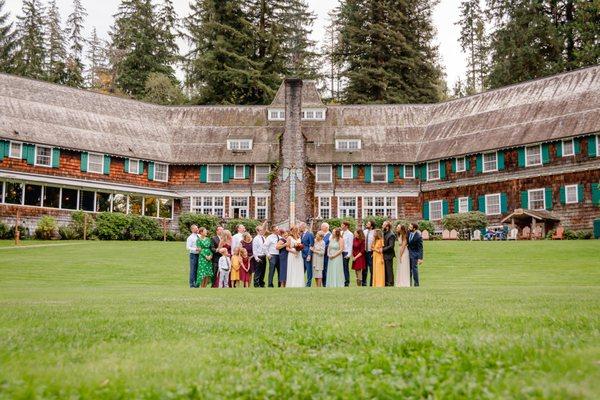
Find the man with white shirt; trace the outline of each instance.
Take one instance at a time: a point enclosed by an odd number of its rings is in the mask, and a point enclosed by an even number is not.
[[[190,226],[191,233],[188,237],[186,241],[186,248],[189,253],[189,267],[190,265],[189,282],[190,288],[196,288],[198,287],[196,283],[198,263],[199,259],[199,250],[197,246],[198,234],[198,226],[194,224]]]
[[[342,232],[342,236],[344,244],[343,259],[343,264],[344,278],[345,280],[344,285],[348,288],[350,281],[349,270],[349,266],[350,258],[352,254],[352,249],[353,245],[354,235],[349,229],[350,223],[347,221],[343,221],[341,226]]]
[[[372,269],[373,265],[372,258],[373,253],[372,248],[374,241],[375,229],[375,225],[373,221],[369,220],[366,224],[364,229],[365,241],[365,259],[366,265],[362,273],[362,285],[367,287],[367,273],[370,277],[369,280],[369,286],[372,286]]]
[[[265,287],[264,277],[265,275],[266,262],[265,243],[266,241],[264,235],[265,227],[263,225],[256,227],[257,234],[254,238],[252,242],[253,256],[255,264],[254,275],[254,287]]]
[[[246,231],[245,226],[241,224],[238,224],[236,228],[237,233],[232,236],[231,251],[233,255],[234,251],[239,247],[243,238],[243,235]]]
[[[271,233],[266,239],[264,245],[263,251],[267,259],[268,257],[269,264],[268,287],[274,287],[273,282],[275,271],[277,271],[277,275],[279,279],[279,251],[276,246],[280,238],[279,234],[279,229],[276,225],[272,229]]]

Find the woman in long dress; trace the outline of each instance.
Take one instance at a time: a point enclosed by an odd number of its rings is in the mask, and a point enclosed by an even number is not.
[[[408,245],[408,235],[406,227],[403,225],[399,225],[396,230],[398,241],[399,239],[400,245],[398,263],[398,270],[397,270],[395,286],[398,287],[410,287],[410,263]]]
[[[364,256],[366,248],[365,243],[365,237],[362,229],[357,229],[354,234],[352,253],[353,260],[352,265],[352,269],[355,271],[357,283],[357,286],[362,286],[362,274],[363,270],[366,266],[366,262]]]
[[[279,233],[280,237],[276,245],[276,249],[279,250],[279,270],[278,274],[279,284],[280,287],[286,287],[287,276],[288,266],[287,268],[288,262],[287,239],[288,235],[287,232],[280,228]]]
[[[325,245],[323,232],[320,231],[316,233],[314,245],[311,249],[313,254],[312,258],[313,276],[315,280],[316,287],[322,287],[324,263],[325,249]]]
[[[212,265],[211,239],[207,236],[207,232],[206,228],[201,227],[198,232],[197,247],[200,249],[198,263],[198,268],[196,285],[205,288],[209,283],[213,276]]]
[[[344,244],[340,228],[334,228],[327,251],[329,257],[326,282],[326,287],[344,287],[345,279],[343,269],[342,253],[344,250]]]
[[[385,272],[383,254],[383,235],[381,229],[376,229],[374,237],[374,242],[372,247],[373,251],[373,287],[385,287]]]
[[[292,227],[288,238],[287,245],[288,256],[287,265],[287,280],[286,287],[305,287],[304,268],[304,262],[300,251],[295,248],[300,242],[299,232],[297,227]]]

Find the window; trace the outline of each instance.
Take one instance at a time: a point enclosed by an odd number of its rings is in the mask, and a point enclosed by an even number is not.
[[[96,192],[96,211],[99,212],[107,212],[111,211],[111,207],[112,195],[108,193],[102,193],[98,192],[97,194]]]
[[[332,166],[330,165],[317,165],[316,168],[316,182],[325,183],[333,182],[332,181]]]
[[[324,119],[324,111],[322,110],[316,110],[315,113],[315,119],[320,120]]]
[[[167,164],[159,163],[155,163],[155,167],[154,178],[157,181],[167,182],[168,180],[168,166]]]
[[[596,155],[599,156],[600,156],[600,136],[596,136]]]
[[[63,209],[76,210],[78,203],[78,190],[74,189],[62,188],[61,199],[61,208]]]
[[[578,203],[579,199],[578,192],[578,185],[566,185],[565,188],[565,203],[567,204]]]
[[[493,152],[491,153],[484,153],[482,156],[483,162],[482,171],[485,172],[490,172],[497,171],[498,169],[498,162],[497,152]]]
[[[469,212],[469,198],[467,197],[460,197],[458,200],[458,210],[455,210],[456,213],[462,213]]]
[[[163,198],[159,199],[159,217],[161,218],[172,219],[172,207],[173,203],[172,199],[161,199]]]
[[[158,215],[158,199],[154,197],[145,197],[144,200],[144,216],[155,217],[159,216]]]
[[[541,146],[542,145],[537,145],[535,146],[526,147],[525,149],[526,157],[526,167],[531,166],[542,165]]]
[[[319,197],[318,200],[319,209],[318,214],[321,219],[327,219],[331,218],[331,198],[329,197]]]
[[[142,215],[143,205],[143,198],[142,196],[130,195],[128,198],[128,209],[127,213],[130,214],[138,215]]]
[[[485,195],[485,207],[486,215],[497,215],[501,214],[501,198],[500,194],[493,194],[489,195]]]
[[[440,220],[443,218],[443,201],[439,200],[440,201],[430,201],[429,204],[429,219],[433,221]]]
[[[139,174],[139,160],[131,159],[129,159],[128,166],[128,172],[131,174]]]
[[[404,165],[404,178],[407,179],[414,179],[415,177],[415,169],[414,165]]]
[[[388,182],[387,181],[387,165],[372,165],[371,172],[371,182],[378,183]]]
[[[342,165],[341,170],[341,178],[344,179],[352,179],[353,177],[353,169],[352,165]]]
[[[534,210],[541,210],[545,209],[545,189],[533,189],[528,191],[528,195],[529,203],[528,208]]]
[[[255,171],[254,182],[257,183],[268,183],[270,179],[271,166],[267,165],[258,165],[256,166],[255,167]]]
[[[325,114],[324,110],[320,109],[307,109],[302,111],[301,115],[303,120],[324,120],[325,118]]]
[[[127,201],[128,197],[122,194],[114,194],[113,197],[113,209],[112,207],[113,212],[124,213],[128,212],[127,211]]]
[[[23,204],[23,184],[14,182],[5,182],[5,197],[4,202],[10,204]]]
[[[204,196],[202,197],[192,197],[191,202],[191,212],[217,216],[223,219],[224,213],[224,197],[220,196]]]
[[[456,172],[462,172],[466,171],[466,164],[465,157],[461,157],[456,159]]]
[[[357,202],[356,197],[338,197],[338,218],[344,218],[348,217],[352,218],[356,218],[357,214]]]
[[[336,140],[336,150],[343,151],[349,151],[360,150],[361,148],[361,140],[359,139],[347,139],[345,140]]]
[[[223,166],[221,165],[208,165],[207,168],[207,182],[210,183],[222,183],[223,171]]]
[[[46,186],[45,188],[44,186],[43,206],[50,208],[60,208],[61,189],[57,187],[52,187]]]
[[[428,162],[427,165],[427,180],[436,180],[440,179],[440,165],[439,161],[435,161],[437,162]]]
[[[228,150],[237,151],[247,151],[252,150],[252,146],[253,142],[252,139],[231,139],[233,140],[228,140],[227,143]]]
[[[42,186],[39,185],[25,184],[24,204],[30,206],[38,206],[38,207],[42,205]]]
[[[9,150],[9,156],[10,158],[14,158],[21,159],[22,157],[22,143],[18,142],[12,142],[11,140]]]
[[[266,197],[256,197],[255,200],[255,209],[256,219],[260,221],[265,220],[268,218],[268,198]]]
[[[277,109],[271,110],[269,110],[268,119],[271,120],[278,120],[282,121],[285,120],[285,111],[283,110]]]
[[[574,143],[573,139],[564,141],[563,139],[562,144],[562,155],[563,157],[572,156],[575,154],[574,149]]]
[[[89,172],[101,174],[103,173],[104,165],[104,156],[101,154],[89,153],[88,156],[88,162],[87,171]]]
[[[396,208],[397,201],[396,197],[375,196],[371,197],[363,197],[363,218],[370,216],[383,216],[394,219],[396,218],[397,210],[397,206]]]
[[[79,209],[84,211],[88,211],[92,212],[95,211],[95,192],[91,191],[87,191],[81,190],[79,196]]]
[[[243,165],[235,165],[234,168],[234,179],[244,179],[245,177],[245,166]]]
[[[36,154],[35,165],[40,166],[45,166],[50,167],[52,164],[52,148],[48,147],[40,146],[36,146]]]
[[[231,208],[230,217],[233,218],[248,218],[249,213],[248,210],[248,197],[230,197],[230,210]]]

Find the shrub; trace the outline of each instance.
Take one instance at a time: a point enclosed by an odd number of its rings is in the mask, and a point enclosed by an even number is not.
[[[592,239],[593,235],[591,231],[582,230],[577,232],[577,239],[581,240],[585,240]]]
[[[418,221],[418,229],[421,231],[426,230],[431,234],[435,231],[435,227],[433,223],[433,222],[425,220],[420,220],[422,221]]]
[[[43,216],[38,222],[35,232],[35,235],[37,239],[47,240],[54,239],[58,238],[58,226],[56,221],[54,217],[48,216]]]
[[[0,222],[0,239],[4,239],[7,238],[9,230],[9,229],[8,225],[4,224],[5,223]]]
[[[129,226],[129,222],[127,215],[119,213],[103,212],[96,215],[96,226],[95,233],[98,238],[104,240],[125,240]]]
[[[445,216],[442,221],[442,225],[445,229],[450,230],[454,229],[458,231],[462,229],[468,229],[472,231],[477,229],[481,229],[486,227],[488,223],[487,218],[485,214],[479,211],[466,212],[468,213],[450,214]]]
[[[374,222],[376,230],[377,229],[381,229],[383,224],[386,220],[389,220],[389,218],[382,216],[370,216],[363,219],[363,226],[366,225],[367,221],[371,221]]]
[[[93,234],[95,230],[95,221],[93,215],[84,213],[83,211],[77,211],[71,214],[72,221],[69,226],[76,232],[78,236],[77,238],[83,238],[84,230],[84,220],[87,214],[87,237],[90,238]]]
[[[316,225],[317,230],[319,228],[321,223],[325,222],[329,224],[331,231],[335,228],[341,227],[342,222],[344,221],[348,221],[350,225],[349,229],[352,231],[356,230],[357,225],[357,221],[355,219],[349,218],[332,218],[330,219],[320,220],[318,225]]]
[[[20,239],[27,239],[30,235],[29,229],[22,225],[20,225],[19,228],[20,235]],[[13,224],[9,229],[5,238],[6,239],[14,239],[15,235],[15,227]]]
[[[190,226],[194,224],[200,227],[203,227],[207,229],[211,232],[215,231],[217,226],[220,224],[220,220],[218,217],[211,215],[186,212],[181,214],[179,218],[179,231],[182,236],[187,237],[190,233]]]
[[[60,226],[58,229],[59,234],[62,240],[75,240],[80,239],[80,237],[76,230],[70,224],[65,226]]]
[[[163,231],[157,220],[149,217],[129,214],[127,217],[128,224],[127,229],[126,239],[135,240],[159,240],[163,238]]]

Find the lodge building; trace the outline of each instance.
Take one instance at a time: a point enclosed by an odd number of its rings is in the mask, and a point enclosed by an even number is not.
[[[13,224],[17,209],[25,223],[32,229],[41,215],[53,215],[62,223],[68,221],[72,211],[129,213],[171,219],[173,229],[181,212],[209,213],[225,218],[254,218],[279,223],[289,219],[292,201],[296,220],[339,217],[363,219],[371,215],[386,215],[394,219],[426,219],[439,223],[444,215],[474,210],[484,211],[493,225],[515,209],[547,210],[570,229],[592,229],[592,221],[600,215],[600,65],[436,104],[412,105],[324,105],[313,82],[287,78],[269,106],[205,106],[171,107],[154,105],[8,75],[0,74],[0,220]]]

